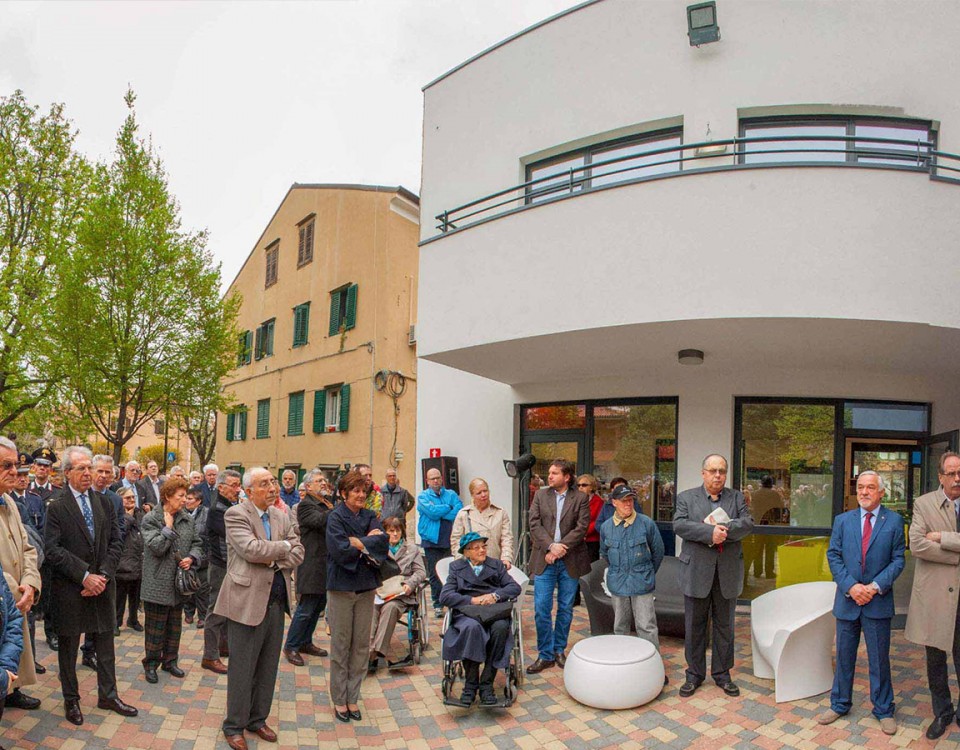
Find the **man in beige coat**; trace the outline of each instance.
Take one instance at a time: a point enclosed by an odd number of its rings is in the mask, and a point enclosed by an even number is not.
[[[290,614],[295,607],[291,573],[303,560],[304,549],[289,515],[273,506],[279,496],[279,484],[268,470],[254,467],[244,474],[243,483],[249,499],[230,508],[224,515],[227,550],[227,571],[213,612],[226,618],[229,650],[227,709],[223,730],[228,745],[234,750],[247,750],[244,729],[269,742],[277,742],[277,734],[266,725],[275,689],[284,629],[284,612]]]
[[[950,691],[947,657],[952,652],[955,670],[960,674],[960,547],[960,454],[946,451],[939,461],[938,471],[941,487],[918,498],[914,502],[913,518],[909,532],[911,552],[916,564],[905,635],[908,640],[926,647],[927,672],[933,707],[934,720],[926,732],[927,739],[936,739],[943,735],[955,715],[960,725],[960,705],[956,714]]]
[[[41,701],[22,692],[19,688],[37,683],[34,659],[29,633],[27,615],[39,597],[41,588],[41,577],[39,572],[37,551],[31,544],[22,522],[17,504],[8,494],[16,483],[18,452],[15,444],[6,438],[0,437],[0,563],[8,585],[16,600],[16,606],[23,616],[23,647],[15,686],[6,698],[5,707],[32,710],[39,708]]]

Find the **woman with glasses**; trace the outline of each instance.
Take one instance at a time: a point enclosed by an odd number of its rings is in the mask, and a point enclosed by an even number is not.
[[[489,487],[485,479],[475,478],[469,483],[469,490],[471,494],[472,504],[461,509],[454,519],[450,545],[452,550],[458,550],[461,537],[472,531],[480,534],[487,539],[487,553],[489,557],[501,560],[509,571],[512,565],[514,557],[514,539],[509,517],[503,509],[491,503]]]
[[[577,490],[589,496],[590,510],[590,522],[584,540],[590,556],[591,564],[600,558],[600,537],[597,522],[598,517],[604,505],[604,500],[598,493],[599,484],[596,478],[590,474],[581,474],[577,480]]]

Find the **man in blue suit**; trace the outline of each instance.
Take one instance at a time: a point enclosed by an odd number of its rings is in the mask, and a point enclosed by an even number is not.
[[[894,614],[893,584],[904,568],[904,522],[900,515],[883,507],[881,501],[885,491],[883,478],[873,471],[864,471],[857,478],[857,498],[860,508],[841,514],[835,519],[827,556],[832,575],[837,587],[833,613],[837,621],[836,639],[837,649],[835,678],[831,694],[831,707],[816,718],[820,724],[830,724],[849,712],[852,704],[852,686],[861,631],[866,641],[869,667],[870,693],[873,709],[883,732],[889,736],[896,733],[889,655],[891,620]]]

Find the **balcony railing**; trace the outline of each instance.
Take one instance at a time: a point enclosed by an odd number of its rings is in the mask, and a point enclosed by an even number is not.
[[[780,136],[744,137],[666,147],[622,155],[530,180],[444,211],[436,216],[439,233],[427,241],[518,211],[583,194],[642,182],[710,172],[762,168],[826,167],[888,169],[926,173],[930,179],[960,183],[960,155],[940,151],[930,141],[857,136],[784,135]],[[621,176],[622,180],[610,183],[611,176]],[[644,159],[642,164],[627,164],[640,158]],[[601,178],[602,185],[593,186],[592,182]]]

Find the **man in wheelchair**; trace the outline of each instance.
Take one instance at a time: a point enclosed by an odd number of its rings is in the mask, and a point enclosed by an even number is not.
[[[465,683],[460,702],[465,708],[473,704],[479,689],[481,705],[492,706],[498,705],[493,686],[497,669],[508,669],[513,643],[511,624],[512,603],[521,593],[520,585],[512,578],[503,562],[487,556],[486,544],[487,539],[476,532],[469,532],[460,539],[459,552],[464,556],[453,561],[450,565],[448,578],[441,590],[440,603],[452,610],[450,624],[443,636],[443,659],[447,661],[463,661]],[[485,666],[480,673],[481,662]]]

